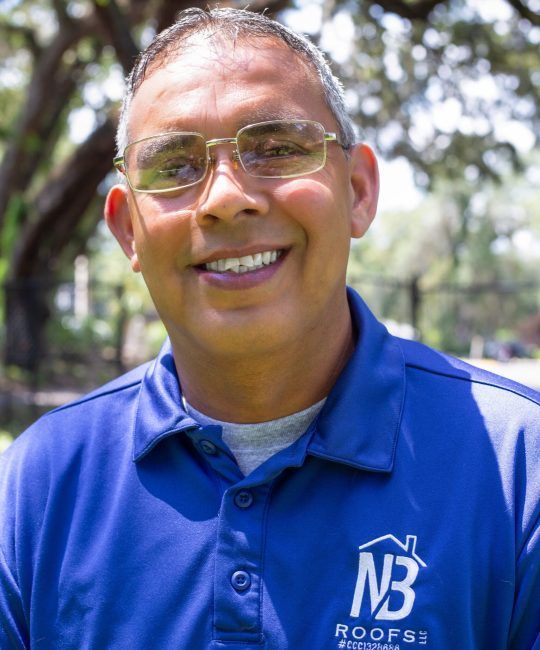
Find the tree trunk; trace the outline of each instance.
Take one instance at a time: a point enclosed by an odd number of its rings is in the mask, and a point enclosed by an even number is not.
[[[48,283],[43,279],[32,279],[7,282],[4,287],[5,305],[5,333],[4,364],[9,365],[14,365],[32,372],[36,372],[45,353],[45,346],[44,329],[50,314],[48,305],[49,291]]]
[[[44,332],[50,314],[51,286],[48,280],[55,270],[54,260],[75,235],[79,223],[96,194],[97,187],[110,168],[114,150],[115,121],[109,119],[95,131],[80,148],[58,176],[44,188],[35,203],[36,215],[23,233],[20,246],[14,255],[11,280],[5,284],[5,348],[4,359],[6,364],[12,364],[36,372],[45,353]]]

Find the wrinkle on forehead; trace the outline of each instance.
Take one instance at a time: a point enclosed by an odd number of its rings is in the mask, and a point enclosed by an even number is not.
[[[207,51],[207,55],[202,58],[211,65],[219,60],[219,75],[225,77],[231,72],[240,71],[246,72],[255,58],[259,59],[266,59],[270,64],[277,59],[284,57],[285,53],[290,54],[290,52],[274,39],[264,38],[240,39],[228,40],[221,35],[199,33],[191,39],[193,45]],[[267,46],[270,44],[274,45],[271,49]]]
[[[151,69],[146,72],[145,80],[158,71],[165,70],[173,65],[186,54],[195,49],[199,49],[199,57],[197,63],[185,63],[186,67],[191,67],[195,70],[205,64],[214,70],[217,78],[227,78],[230,74],[240,71],[247,72],[254,60],[266,60],[271,67],[282,67],[284,74],[296,64],[298,70],[303,72],[306,82],[318,80],[318,72],[295,51],[285,43],[272,36],[245,35],[241,34],[233,39],[226,38],[222,34],[206,30],[202,32],[197,32],[184,39],[177,49],[169,52],[155,62]]]
[[[143,114],[155,113],[156,106],[163,107],[162,113],[168,113],[164,107],[169,106],[170,122],[165,119],[156,127],[161,131],[176,130],[181,126],[183,130],[192,130],[191,122],[199,132],[204,132],[204,113],[218,117],[220,101],[233,97],[238,109],[237,128],[253,122],[277,119],[297,118],[305,113],[298,110],[299,102],[309,96],[320,98],[322,104],[327,105],[319,76],[301,56],[274,38],[261,37],[241,38],[231,42],[221,36],[211,38],[205,34],[196,33],[189,41],[189,46],[169,57],[147,77],[138,90],[131,107],[129,131],[133,135],[142,136],[133,132],[133,117],[141,106]],[[272,86],[276,89],[266,96],[266,101],[261,102],[260,97]],[[179,112],[187,119],[187,128],[178,120]],[[286,100],[285,96],[294,98],[292,103]],[[176,110],[180,101],[182,111]],[[304,117],[310,117],[308,109]],[[197,115],[197,120],[190,119]],[[206,104],[201,105],[202,98]]]

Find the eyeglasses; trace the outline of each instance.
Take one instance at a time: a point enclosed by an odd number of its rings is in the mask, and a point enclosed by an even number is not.
[[[327,133],[320,123],[307,120],[275,120],[245,126],[238,131],[236,137],[206,140],[202,134],[195,132],[171,132],[144,138],[129,144],[124,151],[124,155],[114,159],[115,168],[126,175],[130,187],[136,192],[155,193],[164,193],[189,187],[201,182],[206,176],[209,166],[215,162],[210,149],[219,144],[234,144],[236,148],[233,157],[235,162],[239,162],[246,173],[256,178],[291,178],[311,174],[323,168],[326,162],[327,142],[334,141],[344,148],[335,133]]]

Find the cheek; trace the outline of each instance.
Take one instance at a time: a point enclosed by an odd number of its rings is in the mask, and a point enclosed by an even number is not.
[[[190,227],[191,221],[191,212],[176,210],[165,211],[161,209],[158,202],[152,201],[152,197],[147,197],[149,200],[139,202],[136,211],[136,219],[134,219],[134,232],[136,245],[139,258],[149,257],[165,263],[172,253],[176,254],[189,248],[191,238]]]
[[[306,202],[321,200],[325,200],[329,195],[330,188],[327,183],[322,182],[316,175],[290,179],[281,179],[273,192],[277,200],[284,201],[299,205]]]
[[[331,239],[334,234],[337,238],[350,237],[350,198],[347,189],[333,179],[325,182],[307,177],[300,179],[295,179],[280,186],[273,195],[287,214],[297,222],[313,237],[319,235]]]

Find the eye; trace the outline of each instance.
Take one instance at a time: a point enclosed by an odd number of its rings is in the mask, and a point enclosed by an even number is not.
[[[188,175],[195,169],[199,169],[204,165],[204,161],[199,157],[182,155],[178,155],[167,160],[159,162],[155,169],[155,174],[165,178],[173,178],[182,177],[188,174]]]
[[[206,159],[198,155],[190,155],[187,153],[176,153],[168,151],[165,155],[161,155],[153,160],[148,166],[143,169],[139,170],[139,183],[144,189],[163,190],[183,185],[189,185],[198,181],[204,174],[206,167]]]
[[[305,149],[301,146],[291,141],[281,141],[270,140],[259,143],[255,149],[255,153],[260,156],[269,158],[276,157],[274,158],[293,156],[298,155],[302,155],[306,153]]]

